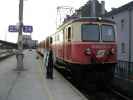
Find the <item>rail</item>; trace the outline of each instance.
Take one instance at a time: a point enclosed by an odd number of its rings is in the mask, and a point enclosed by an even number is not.
[[[118,91],[114,89],[110,88],[110,91],[115,95],[121,100],[131,100],[129,97]]]

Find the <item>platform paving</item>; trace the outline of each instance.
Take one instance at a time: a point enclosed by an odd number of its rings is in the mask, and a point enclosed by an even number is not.
[[[54,71],[54,79],[52,80],[46,79],[45,76],[45,71],[42,71],[42,62],[38,59],[37,61],[36,56],[37,55],[35,51],[28,51],[28,50],[23,53],[25,54],[24,61],[24,67],[26,70],[22,72],[17,72],[12,69],[16,68],[16,58],[17,57],[13,56],[0,62],[0,100],[87,100],[84,96],[67,81],[55,70]]]

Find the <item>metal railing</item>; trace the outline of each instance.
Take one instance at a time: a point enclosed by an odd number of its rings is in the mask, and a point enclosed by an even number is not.
[[[16,53],[12,50],[14,49],[4,49],[6,50],[0,49],[0,60],[1,60],[7,57],[15,54]]]
[[[123,61],[118,61],[118,62],[115,68],[115,76],[120,77],[126,79],[130,78],[128,77],[133,77],[133,62]]]

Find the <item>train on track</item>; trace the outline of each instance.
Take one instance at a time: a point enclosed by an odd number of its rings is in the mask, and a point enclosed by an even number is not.
[[[56,32],[46,39],[39,44],[39,48],[37,50],[39,53],[43,55],[43,48],[47,48],[48,42],[52,47],[54,57],[53,57],[55,64],[60,64],[64,66],[64,70],[69,71],[74,79],[81,83],[85,83],[86,82],[87,84],[92,83],[97,85],[102,84],[108,84],[112,80],[116,62],[117,62],[117,53],[116,36],[116,32],[115,23],[112,21],[106,19],[98,18],[93,18],[89,17],[85,18],[84,17],[80,18],[73,18],[66,21],[58,28]],[[56,67],[61,68],[61,67],[56,66]]]

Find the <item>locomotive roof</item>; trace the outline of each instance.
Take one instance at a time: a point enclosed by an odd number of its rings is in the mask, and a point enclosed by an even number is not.
[[[91,22],[106,22],[110,23],[115,24],[115,22],[107,19],[99,18],[86,18],[88,17],[84,18],[75,19],[74,22],[79,22],[77,21],[81,22],[85,22],[83,21],[88,22],[86,21]]]
[[[77,18],[71,19],[71,18],[66,21],[60,26],[59,27],[58,29],[69,24],[76,22],[104,22],[114,24],[116,23],[114,21],[103,18],[99,17],[80,17],[82,18]]]

